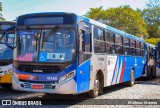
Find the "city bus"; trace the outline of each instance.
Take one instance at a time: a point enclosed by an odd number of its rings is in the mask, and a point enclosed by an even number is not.
[[[144,73],[145,69],[146,57],[146,45],[144,40],[135,36],[125,32],[112,27],[82,16],[77,15],[73,13],[57,12],[49,12],[44,13],[35,13],[22,15],[18,17],[16,27],[16,32],[14,48],[14,68],[12,82],[13,90],[26,91],[41,92],[55,94],[78,94],[88,92],[90,97],[97,97],[101,93],[103,93],[103,87],[109,86],[125,82],[130,86],[133,86],[136,78],[141,77]]]
[[[156,62],[156,77],[160,75],[160,42],[157,43],[156,52],[156,60],[155,58]]]
[[[5,45],[5,41],[6,42],[8,43],[6,44],[13,45],[14,39],[14,30],[10,30],[8,34],[8,38],[4,37],[6,36],[4,35],[6,30],[13,26],[15,26],[15,22],[13,21],[0,21],[0,86],[4,88],[9,87],[11,86],[12,80],[13,62],[13,49],[12,49]]]
[[[147,46],[146,50],[147,54],[146,55],[146,74],[145,72],[146,77],[151,78],[149,79],[157,77],[156,76],[156,46],[148,43],[146,43],[146,48]]]

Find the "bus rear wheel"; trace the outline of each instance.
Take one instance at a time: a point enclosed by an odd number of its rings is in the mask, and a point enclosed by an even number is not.
[[[90,96],[88,97],[94,98],[98,96],[99,94],[100,84],[98,75],[97,74],[94,82],[94,86],[93,90],[89,91],[88,95]]]
[[[131,79],[128,83],[128,86],[131,87],[135,84],[135,72],[132,68],[131,75]]]

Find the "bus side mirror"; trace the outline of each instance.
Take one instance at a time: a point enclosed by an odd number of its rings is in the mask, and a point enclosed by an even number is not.
[[[14,33],[13,35],[9,34],[9,32],[14,31],[16,31],[15,30],[15,26],[13,26],[9,28],[5,31],[4,38],[5,36],[4,44],[8,47],[12,49],[14,49],[16,47],[15,42],[15,32]]]

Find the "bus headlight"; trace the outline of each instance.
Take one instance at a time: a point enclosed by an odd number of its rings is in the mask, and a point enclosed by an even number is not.
[[[4,71],[5,76],[6,75],[9,74],[14,70],[10,69],[6,71]]]
[[[8,71],[4,71],[4,74],[7,75],[8,73]]]
[[[62,76],[59,81],[62,82],[63,82],[67,79],[67,75],[63,76]]]
[[[59,81],[61,83],[66,81],[74,77],[75,76],[75,72],[71,72],[61,77]]]

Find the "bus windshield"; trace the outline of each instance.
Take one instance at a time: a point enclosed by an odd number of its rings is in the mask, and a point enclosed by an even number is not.
[[[0,60],[11,60],[13,57],[13,50],[8,47],[4,44],[5,40],[8,40],[6,41],[9,45],[13,45],[14,41],[14,34],[9,34],[8,39],[5,39],[5,36],[2,34],[0,34]]]
[[[57,30],[49,29],[45,29],[43,30],[35,30],[25,31],[19,30],[17,38],[18,44],[17,49],[18,47],[17,54],[17,58],[15,58],[19,61],[39,62],[64,62],[71,61],[75,52],[75,31],[72,29],[55,29]]]

